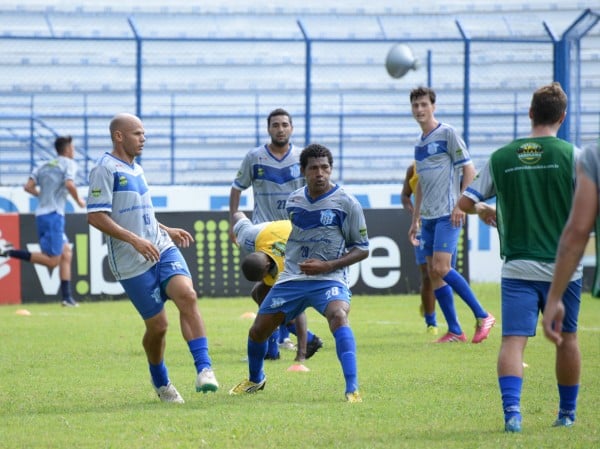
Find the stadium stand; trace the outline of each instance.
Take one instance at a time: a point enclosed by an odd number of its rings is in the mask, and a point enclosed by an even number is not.
[[[328,144],[343,162],[338,171],[343,183],[402,182],[416,130],[408,105],[408,90],[430,79],[439,94],[438,117],[463,129],[465,44],[460,31],[465,31],[470,39],[469,140],[477,165],[497,146],[529,128],[526,112],[532,89],[552,80],[553,47],[545,26],[559,37],[591,3],[506,0],[502,2],[450,1],[441,6],[432,0],[418,2],[357,1],[329,2],[306,0],[299,6],[278,6],[277,2],[224,1],[198,6],[182,0],[167,2],[152,0],[127,2],[82,0],[49,3],[32,0],[23,2],[4,1],[0,9],[0,120],[0,185],[21,184],[32,162],[31,151],[43,151],[46,133],[71,133],[77,139],[84,177],[96,157],[108,148],[106,125],[116,111],[142,111],[150,141],[142,160],[151,183],[190,183],[227,184],[246,150],[265,141],[265,117],[272,108],[284,106],[294,115],[295,141],[302,146],[306,136],[306,43],[303,32],[311,38],[310,139]],[[581,105],[573,133],[583,144],[599,136],[600,92],[600,36],[596,29],[581,41],[580,86],[575,98]],[[399,80],[389,78],[382,64],[392,43],[406,40],[422,67]],[[136,35],[141,38],[141,98],[137,103]]]

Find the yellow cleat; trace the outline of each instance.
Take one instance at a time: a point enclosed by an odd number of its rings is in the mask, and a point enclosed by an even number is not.
[[[346,401],[349,403],[360,403],[362,402],[362,398],[358,390],[356,390],[356,391],[348,393],[346,393]]]
[[[229,392],[230,395],[234,395],[251,394],[264,389],[266,382],[266,376],[261,382],[255,383],[247,379],[243,381],[236,386],[232,388]]]
[[[431,335],[436,335],[438,334],[438,330],[437,326],[429,325],[427,328],[427,333]]]

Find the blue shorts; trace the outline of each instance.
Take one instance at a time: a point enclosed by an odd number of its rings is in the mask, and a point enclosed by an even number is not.
[[[289,281],[281,283],[276,283],[271,289],[260,306],[258,314],[271,314],[281,312],[285,313],[285,319],[284,323],[287,323],[295,318],[307,308],[312,307],[318,311],[321,315],[325,316],[326,309],[329,303],[334,300],[340,300],[350,303],[351,293],[347,286],[339,282],[318,280],[312,281]]]
[[[454,254],[456,250],[459,237],[463,227],[454,227],[450,220],[450,216],[445,216],[434,219],[421,219],[421,240],[420,244],[425,256],[432,256],[434,252],[444,252]]]
[[[64,243],[68,243],[68,239],[64,231],[65,229],[65,216],[54,212],[52,213],[36,216],[36,223],[38,234],[38,238],[41,249],[41,251],[49,256],[60,256],[63,252]]]
[[[425,251],[421,244],[421,235],[417,234],[416,238],[419,242],[419,245],[414,247],[415,253],[415,257],[417,265],[423,265],[427,263],[426,258]],[[456,265],[457,251],[455,247],[455,251],[452,255],[451,265],[454,269]]]
[[[168,299],[166,293],[166,289],[169,279],[176,275],[183,275],[191,278],[191,276],[186,262],[178,248],[172,247],[164,251],[160,256],[160,260],[146,272],[132,278],[121,280],[120,282],[131,301],[144,320],[151,318],[161,312],[164,307],[164,302]]]
[[[530,337],[535,336],[539,314],[545,307],[547,295],[551,282],[502,278],[501,285],[502,309],[502,336],[523,336]],[[579,309],[581,300],[582,280],[570,282],[563,296],[563,301],[565,308],[565,315],[562,328],[562,332],[573,333],[577,331]]]

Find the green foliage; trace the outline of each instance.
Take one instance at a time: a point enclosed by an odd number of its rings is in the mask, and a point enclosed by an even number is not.
[[[265,390],[248,397],[230,397],[227,391],[247,376],[246,349],[247,331],[251,322],[240,315],[254,309],[251,299],[201,300],[199,304],[207,325],[212,359],[222,389],[215,394],[199,394],[194,391],[195,370],[187,347],[181,337],[175,307],[167,303],[171,326],[168,334],[166,359],[171,379],[187,402],[182,405],[161,404],[152,390],[142,345],[143,323],[129,302],[84,303],[79,309],[63,308],[56,304],[0,307],[0,386],[0,448],[223,448],[428,448],[600,448],[600,326],[600,300],[583,297],[579,332],[584,364],[576,425],[570,429],[550,428],[558,406],[554,367],[554,349],[539,329],[537,337],[530,340],[524,357],[527,363],[522,404],[524,418],[522,434],[505,434],[495,366],[500,340],[500,322],[485,343],[434,345],[418,312],[419,298],[412,296],[354,296],[351,323],[357,339],[360,384],[364,403],[347,405],[344,400],[344,384],[333,341],[324,318],[309,310],[309,328],[324,340],[325,345],[306,365],[310,372],[287,372],[295,354],[285,350],[281,360],[266,362],[267,384]],[[499,287],[494,284],[479,284],[474,286],[484,305],[500,319]],[[474,321],[465,305],[457,299],[457,309],[467,336],[472,337]],[[15,315],[16,310],[26,308],[32,316]]]

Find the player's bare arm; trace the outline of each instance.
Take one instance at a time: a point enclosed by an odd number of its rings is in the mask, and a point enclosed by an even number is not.
[[[88,213],[88,223],[102,232],[116,239],[121,240],[130,244],[148,261],[158,261],[160,257],[160,254],[157,248],[149,241],[140,237],[134,233],[120,226],[105,212],[94,212],[92,213]]]
[[[352,248],[348,253],[337,259],[325,261],[314,259],[308,259],[298,264],[303,273],[310,275],[314,275],[326,273],[360,262],[368,257],[369,252],[356,248]]]

